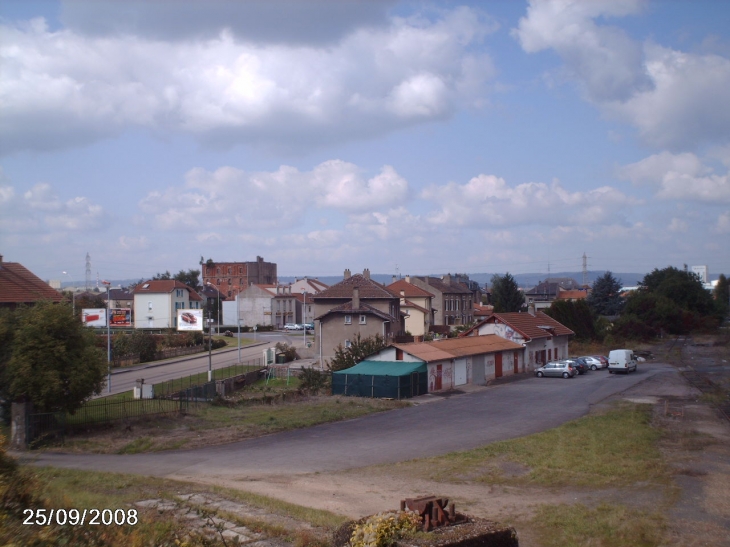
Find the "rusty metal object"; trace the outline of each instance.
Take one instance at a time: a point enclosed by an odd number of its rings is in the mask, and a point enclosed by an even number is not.
[[[449,504],[449,499],[433,496],[427,496],[419,498],[408,498],[401,500],[400,505],[401,510],[416,511],[420,516],[423,527],[423,531],[430,531],[437,527],[442,527],[467,522],[467,516],[456,512],[454,503]]]

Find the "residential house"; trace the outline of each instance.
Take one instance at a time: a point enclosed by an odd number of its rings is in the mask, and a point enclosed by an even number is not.
[[[396,363],[426,363],[428,372],[428,392],[435,392],[453,389],[466,384],[484,385],[492,379],[524,371],[524,346],[496,335],[485,335],[472,337],[445,339],[436,341],[401,344],[392,344],[373,355],[367,357],[367,361],[382,361]]]
[[[537,310],[549,308],[553,301],[557,299],[561,291],[571,290],[578,290],[582,287],[576,281],[570,278],[548,278],[529,290],[525,292],[525,299],[528,304],[534,304]]]
[[[359,335],[362,339],[381,334],[387,343],[405,332],[405,319],[401,314],[399,297],[391,292],[384,286],[370,279],[370,271],[366,268],[362,274],[351,275],[350,270],[345,270],[344,280],[314,295],[314,310],[316,352],[323,362],[333,357],[338,346],[347,347]]]
[[[584,300],[586,299],[589,293],[587,289],[580,289],[576,290],[560,290],[557,296],[557,300],[565,300],[573,302]]]
[[[172,280],[149,280],[137,285],[133,291],[135,315],[134,320],[134,328],[140,329],[177,328],[177,311],[183,309],[203,309],[203,298],[192,288],[178,281]]]
[[[224,313],[223,320],[225,325],[235,326],[239,317],[242,326],[271,325],[278,329],[282,329],[286,323],[295,323],[298,310],[301,306],[302,295],[293,294],[291,285],[255,284],[250,286],[239,294],[237,299],[238,307],[238,316],[236,316],[236,300],[224,302],[223,307]]]
[[[314,317],[314,312],[313,297],[330,286],[314,278],[303,277],[305,278],[295,280],[291,285],[291,290],[293,294],[298,295],[297,300],[299,304],[297,314],[297,323],[313,323]]]
[[[433,277],[405,277],[406,282],[411,283],[434,295],[432,299],[432,306],[435,311],[432,326],[447,326],[466,325],[473,322],[473,310],[474,298],[471,290],[447,274],[441,278]]]
[[[216,287],[226,299],[232,299],[252,284],[277,284],[277,264],[264,261],[263,257],[257,256],[256,261],[242,262],[215,262],[210,260],[201,265],[203,285],[210,283]]]
[[[569,357],[568,342],[574,332],[544,313],[530,308],[530,312],[495,313],[483,321],[460,335],[460,337],[480,337],[486,335],[496,335],[525,347],[525,365],[523,371],[527,372],[552,360],[562,359]]]
[[[128,308],[133,309],[134,299],[133,293],[124,288],[109,289],[109,296],[111,303],[110,308]],[[104,300],[106,306],[107,295],[106,291],[98,295]]]
[[[40,301],[50,301],[59,304],[63,299],[62,294],[50,286],[19,263],[2,261],[4,256],[0,255],[0,307],[15,308],[22,305],[32,305]]]
[[[413,336],[423,336],[431,332],[431,326],[434,320],[434,311],[432,305],[433,294],[403,279],[399,279],[386,287],[393,293],[400,296],[400,309],[408,314],[405,318],[405,330]]]

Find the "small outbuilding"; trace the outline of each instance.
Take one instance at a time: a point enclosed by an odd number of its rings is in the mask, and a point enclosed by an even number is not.
[[[428,389],[428,370],[425,362],[413,362],[373,361],[367,360],[359,363],[353,367],[332,373],[332,395],[340,395],[381,398],[404,399],[427,393]]]

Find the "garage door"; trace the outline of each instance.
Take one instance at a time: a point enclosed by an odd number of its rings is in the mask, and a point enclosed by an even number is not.
[[[465,357],[464,359],[457,359],[455,363],[455,385],[465,385],[467,382],[467,365]]]

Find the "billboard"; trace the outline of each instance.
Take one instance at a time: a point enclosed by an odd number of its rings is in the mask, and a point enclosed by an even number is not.
[[[110,311],[110,323],[111,327],[131,327],[132,323],[131,308],[112,308]]]
[[[189,309],[187,310],[178,310],[177,319],[177,331],[203,331],[203,309]]]
[[[81,313],[82,322],[85,326],[94,327],[107,327],[106,316],[107,309],[103,308],[94,308],[92,309],[82,309],[82,315]]]

